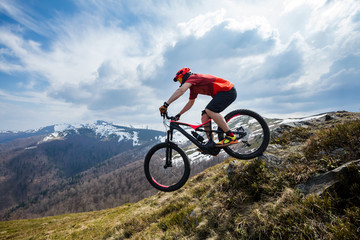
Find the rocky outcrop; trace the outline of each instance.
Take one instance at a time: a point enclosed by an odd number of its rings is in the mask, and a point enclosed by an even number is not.
[[[279,126],[275,127],[271,132],[271,139],[275,139],[280,138],[285,131],[289,131],[291,129],[298,127],[306,128],[314,125],[315,124],[326,122],[331,120],[339,118],[336,114],[335,112],[331,112],[327,113],[321,114],[318,115],[304,118],[292,119],[286,119],[285,121],[281,122]]]
[[[360,159],[358,160],[352,161],[345,164],[333,170],[316,176],[309,179],[306,183],[302,184],[299,184],[296,188],[302,192],[306,195],[312,194],[317,195],[321,195],[324,191],[338,182],[342,178],[346,178],[346,174],[348,166],[352,164],[354,164],[360,172]]]

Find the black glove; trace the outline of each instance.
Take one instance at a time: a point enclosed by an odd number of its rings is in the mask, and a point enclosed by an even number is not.
[[[159,108],[161,116],[163,116],[167,111],[167,107],[170,105],[168,103],[164,102],[164,105]]]
[[[181,114],[178,114],[176,115],[174,120],[176,121],[180,120],[180,118]]]

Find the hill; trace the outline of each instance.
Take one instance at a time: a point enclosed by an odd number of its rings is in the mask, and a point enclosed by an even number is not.
[[[142,167],[144,158],[149,149],[163,138],[166,133],[149,129],[141,129],[116,125],[102,121],[98,121],[92,124],[61,124],[24,132],[0,132],[0,159],[0,220],[9,220],[42,217],[70,213],[93,211],[115,207],[126,203],[139,201],[156,193],[144,176]],[[177,134],[177,142],[192,152],[192,176],[224,160],[225,154],[221,154],[214,158],[207,155],[202,155],[189,145],[188,141]]]
[[[104,121],[98,121],[92,124],[64,124],[51,126],[36,130],[31,130],[23,132],[0,132],[0,220],[5,220],[21,218],[31,218],[75,212],[97,210],[117,206],[127,202],[133,202],[152,195],[147,192],[151,187],[136,189],[136,186],[145,186],[138,177],[141,174],[134,174],[138,168],[134,167],[137,161],[141,161],[149,148],[164,136],[164,132],[115,125]],[[132,183],[132,187],[129,191],[129,179]],[[131,178],[132,173],[135,177]]]
[[[137,202],[106,210],[55,216],[43,218],[0,222],[0,239],[171,239],[344,239],[358,239],[360,224],[360,143],[360,113],[337,112],[326,114],[322,117],[308,120],[286,122],[272,129],[272,141],[264,155],[256,159],[246,161],[230,158],[192,177],[184,187],[173,193],[160,193]]]

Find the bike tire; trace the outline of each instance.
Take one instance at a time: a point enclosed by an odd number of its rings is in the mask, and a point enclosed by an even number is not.
[[[184,151],[175,144],[173,143],[160,143],[151,148],[147,154],[145,158],[144,165],[144,169],[146,177],[150,184],[157,189],[165,192],[169,192],[177,190],[183,186],[187,181],[190,175],[190,163],[188,158]],[[166,160],[166,150],[170,150],[171,153],[172,163],[173,166],[165,168]]]
[[[270,131],[268,126],[265,120],[258,114],[250,110],[244,109],[238,109],[240,110],[235,110],[226,115],[225,119],[232,132],[238,133],[243,131],[244,133],[237,134],[238,143],[229,146],[224,148],[224,151],[233,157],[246,160],[254,158],[262,154],[266,149],[269,143],[270,139]],[[218,137],[220,141],[225,138],[225,133],[219,133]],[[242,134],[246,134],[243,138],[241,134]],[[220,128],[217,130],[221,130]]]

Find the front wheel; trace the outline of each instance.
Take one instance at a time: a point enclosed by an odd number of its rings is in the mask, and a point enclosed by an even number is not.
[[[225,152],[226,152],[231,156],[240,159],[251,159],[256,157],[262,154],[266,149],[269,143],[270,139],[270,131],[268,126],[265,120],[258,114],[250,110],[240,109],[231,112],[224,117],[231,131],[236,135],[238,142],[237,144],[234,144],[224,148]],[[220,140],[224,139],[225,135],[224,133],[219,133],[218,136]]]
[[[160,143],[151,148],[147,154],[145,158],[144,167],[145,174],[147,179],[153,187],[157,189],[162,191],[169,192],[177,190],[183,186],[189,178],[190,172],[190,164],[188,158],[183,150],[176,145],[172,143]]]

